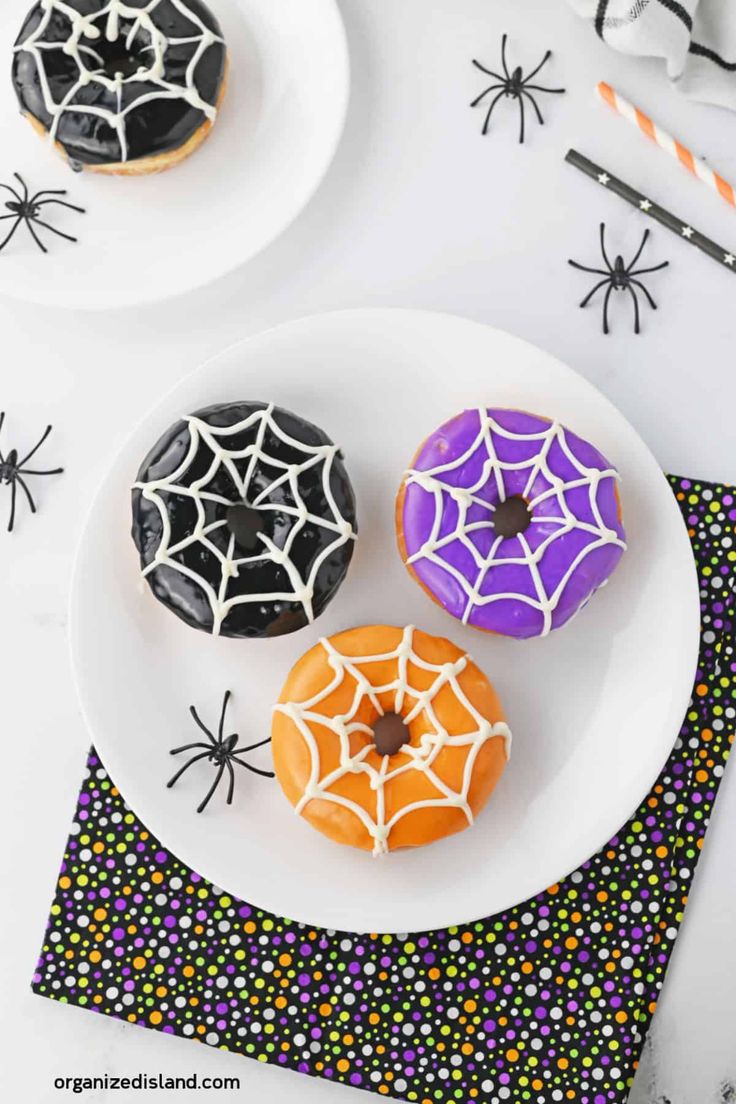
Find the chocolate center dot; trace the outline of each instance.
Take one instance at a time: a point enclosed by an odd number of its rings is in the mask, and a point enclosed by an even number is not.
[[[373,741],[378,754],[391,756],[397,753],[409,740],[409,733],[401,717],[395,713],[387,713],[377,720],[373,729]]]
[[[257,534],[263,531],[265,526],[263,515],[257,510],[244,503],[229,506],[226,513],[227,524],[239,548],[246,553],[253,553],[261,543]]]
[[[523,497],[515,494],[497,505],[492,518],[494,529],[497,535],[506,538],[517,536],[528,528],[532,519],[527,503]]]

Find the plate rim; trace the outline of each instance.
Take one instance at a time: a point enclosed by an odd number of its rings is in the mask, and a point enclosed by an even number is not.
[[[96,746],[93,727],[85,706],[76,654],[77,619],[74,611],[84,543],[98,502],[102,496],[110,474],[138,431],[164,407],[171,396],[196,377],[206,375],[216,363],[236,350],[276,332],[333,319],[387,315],[412,318],[420,323],[427,318],[465,324],[495,333],[549,360],[599,398],[628,428],[648,456],[657,472],[670,503],[668,507],[681,525],[683,537],[691,551],[688,561],[690,579],[689,592],[693,606],[694,622],[687,666],[692,674],[677,699],[682,705],[672,712],[684,720],[696,673],[700,647],[700,597],[696,561],[690,545],[686,526],[665,474],[647,443],[616,405],[589,380],[554,354],[522,337],[472,317],[454,312],[402,307],[355,307],[313,313],[278,321],[230,343],[179,378],[152,403],[130,429],[119,446],[105,464],[103,473],[85,511],[74,553],[70,577],[68,607],[69,624],[68,641],[72,678],[81,714],[97,755],[107,772],[106,757]],[[440,921],[435,917],[424,927],[411,929],[415,933],[473,923],[491,917],[518,906],[568,876],[599,851],[623,827],[654,784],[670,753],[680,730],[678,724],[657,770],[643,788],[623,823],[605,829],[586,849],[585,855],[571,866],[567,865],[543,885],[505,901],[491,913],[485,912],[467,917],[448,916]],[[304,914],[254,901],[246,901],[254,907],[312,926],[358,934],[376,930],[375,926],[347,928],[340,924],[329,924]],[[154,833],[161,844],[178,858],[176,849],[169,847],[167,841],[138,814],[133,803],[123,794],[124,801],[146,828]],[[395,934],[405,931],[405,927],[394,924],[378,928],[381,934]],[[203,877],[229,892],[226,879],[224,884],[197,870]],[[115,785],[114,769],[109,776]],[[189,866],[186,858],[178,860]]]

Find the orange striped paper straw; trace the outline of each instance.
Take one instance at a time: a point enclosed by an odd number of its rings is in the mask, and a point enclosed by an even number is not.
[[[668,133],[656,125],[651,119],[604,82],[598,82],[597,92],[614,110],[638,128],[661,148],[674,157],[686,168],[701,181],[720,194],[731,206],[736,207],[736,195],[733,187],[704,161],[696,156]]]

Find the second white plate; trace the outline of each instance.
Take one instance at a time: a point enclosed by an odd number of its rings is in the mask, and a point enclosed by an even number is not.
[[[349,63],[344,28],[335,0],[209,0],[228,43],[230,65],[227,91],[214,129],[201,148],[183,164],[160,175],[140,178],[107,177],[89,173],[75,174],[19,114],[9,75],[0,80],[0,126],[3,154],[1,180],[13,183],[11,172],[20,171],[32,192],[48,188],[67,188],[70,201],[87,209],[84,216],[55,207],[54,226],[79,238],[77,245],[50,236],[48,256],[40,252],[23,226],[0,256],[0,293],[46,305],[83,309],[121,307],[153,302],[197,288],[221,276],[253,257],[287,227],[313,195],[334,155],[343,128],[349,93]],[[31,0],[4,0],[0,14],[0,48],[8,58]]]
[[[311,317],[282,326],[231,348],[178,385],[136,429],[112,468],[93,507],[81,544],[72,592],[72,654],[81,702],[97,750],[117,786],[150,831],[181,860],[228,891],[258,906],[310,924],[355,931],[419,931],[477,919],[518,903],[570,872],[617,832],[650,787],[674,743],[692,687],[699,639],[698,589],[691,549],[677,504],[654,458],[622,415],[592,386],[546,353],[504,333],[459,318],[413,311],[365,310]],[[165,787],[177,764],[168,749],[197,738],[186,709],[192,703],[214,724],[225,688],[234,692],[229,728],[249,743],[269,734],[271,707],[293,662],[320,637],[353,625],[380,622],[417,625],[465,647],[500,690],[514,735],[513,757],[492,799],[471,830],[421,850],[391,854],[384,860],[331,843],[296,817],[277,785],[241,771],[232,808],[221,790],[200,817],[194,810],[211,780],[211,767],[193,767],[172,791]],[[315,421],[343,446],[358,498],[360,536],[348,579],[327,611],[312,628],[268,642],[214,639],[190,629],[157,604],[140,578],[130,529],[130,489],[140,461],[157,438],[176,418],[209,403],[239,399],[270,399]],[[542,640],[515,643],[465,628],[446,615],[412,582],[397,556],[393,526],[394,498],[403,470],[423,437],[464,406],[518,406],[556,418],[595,443],[620,470],[629,551],[608,585],[570,625]]]

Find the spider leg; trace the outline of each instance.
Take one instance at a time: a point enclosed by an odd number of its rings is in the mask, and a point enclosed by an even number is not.
[[[48,253],[48,249],[40,240],[33,227],[31,220],[26,216],[24,220],[32,236],[37,244],[44,254]]]
[[[501,97],[506,94],[503,90],[496,95],[491,103],[487,113],[482,131],[482,135],[486,135],[488,131],[492,112],[496,104]]]
[[[649,228],[646,228],[643,235],[640,245],[634,257],[630,263],[626,268],[625,272],[629,273],[639,258],[645,245],[650,233]]]
[[[541,112],[534,98],[529,92],[524,89],[521,89],[521,95],[525,95],[529,100],[534,108],[540,125],[544,125],[544,120],[542,116]]]
[[[483,64],[473,58],[472,64],[481,71],[486,74],[489,75],[502,82],[504,81],[504,78],[499,74],[486,68]]]
[[[520,136],[519,141],[522,145],[524,141],[524,128],[525,120],[524,103],[521,94],[518,98],[518,101],[520,109]]]
[[[16,200],[20,203],[22,202],[21,197],[13,187],[9,185],[4,183],[0,183],[0,186],[10,192]]]
[[[653,272],[660,270],[669,265],[668,260],[655,266],[639,270],[627,270],[627,273],[630,277]]]
[[[230,776],[227,798],[227,804],[231,805],[233,800],[235,781],[235,774],[231,762],[228,760],[224,760]]]
[[[22,216],[16,216],[16,221],[14,226],[6,237],[0,245],[0,251],[8,244],[16,232],[22,220]]]
[[[35,203],[36,206],[41,207],[45,205],[52,204],[60,205],[64,207],[80,213],[86,213],[86,209],[77,206],[62,200],[51,198],[53,199],[45,199],[40,201],[32,200],[31,202]]]
[[[27,469],[22,466],[17,469],[20,474],[36,476],[44,476],[64,473],[64,469],[62,468],[47,470],[35,470]]]
[[[28,189],[26,184],[22,177],[16,172],[13,174],[20,183],[23,188],[24,193],[23,198],[23,202],[27,203],[29,196]]]
[[[609,272],[613,273],[613,268],[606,252],[605,245],[605,223],[600,223],[600,242],[602,255],[609,271]]]
[[[210,731],[201,720],[193,704],[190,708],[190,713],[193,719],[202,732],[206,735],[213,746],[216,746],[216,740]]]
[[[218,731],[218,738],[217,742],[220,744],[223,742],[224,726],[226,712],[228,703],[232,693],[228,690],[224,695],[220,719]]]
[[[477,106],[484,98],[489,92],[499,88],[503,88],[506,86],[497,84],[492,84],[494,85],[489,86],[475,99],[471,102],[470,106],[471,108]]]
[[[606,275],[610,275],[607,271],[602,269],[585,266],[571,259],[568,259],[568,264],[577,269],[583,271],[595,274]]]
[[[603,331],[605,335],[609,334],[608,319],[608,307],[609,301],[613,288],[613,284],[611,284],[608,289],[604,298],[603,315]]]
[[[562,88],[550,88],[543,86],[531,85],[527,84],[528,77],[522,83],[523,88],[552,94],[561,94],[566,92],[566,89]]]
[[[16,484],[13,480],[11,492],[11,506],[10,517],[7,531],[12,532],[14,523],[16,506]]]
[[[634,289],[629,285],[627,285],[627,289],[630,293],[632,297],[634,305],[635,321],[634,331],[636,335],[640,333],[640,324],[638,300]]]
[[[171,788],[179,779],[188,768],[196,762],[209,756],[210,752],[207,751],[193,757],[179,769],[173,777],[167,783],[167,788]]]
[[[251,772],[264,777],[271,778],[275,777],[274,772],[264,770],[255,767],[241,760],[234,754],[231,759]]]
[[[36,217],[33,221],[38,225],[43,227],[57,235],[71,242],[77,242],[78,239],[57,229],[51,225],[37,218]],[[30,220],[29,225],[30,227]]]
[[[552,52],[551,50],[547,50],[544,56],[539,64],[525,79],[524,83],[525,83],[536,75],[544,66],[551,56]]]
[[[271,741],[271,736],[256,743],[243,747],[236,747],[234,750],[234,754],[244,754],[247,752],[257,749],[270,743]]]
[[[505,76],[509,82],[511,79],[506,60],[506,45],[508,36],[505,32],[502,37],[502,47],[501,49],[502,65]]]
[[[31,205],[35,204],[41,196],[52,196],[67,195],[67,189],[63,189],[53,190],[47,189],[38,191],[35,195],[31,197],[30,202]]]
[[[0,216],[0,220],[6,220],[11,218],[15,218],[17,219],[21,217],[16,213],[12,212],[6,215]]]
[[[608,276],[607,278],[597,283],[581,302],[579,305],[583,309],[591,299],[596,292],[608,282]]]
[[[645,295],[651,307],[656,310],[657,306],[651,295],[648,290],[642,282],[633,278],[630,283],[635,285],[641,289]]]
[[[220,765],[213,783],[203,800],[197,808],[197,813],[202,813],[218,786],[223,774],[225,767],[225,762],[223,761]]]
[[[37,509],[30,491],[27,485],[20,475],[16,474],[16,480],[22,488],[27,498],[32,513],[36,514]]]
[[[203,748],[210,752],[210,746],[202,742],[193,742],[170,750],[170,755],[175,755],[187,750],[198,748]]]
[[[37,443],[27,455],[22,460],[18,462],[17,467],[18,469],[22,468],[25,464],[39,449],[48,437],[53,428],[49,424]]]

